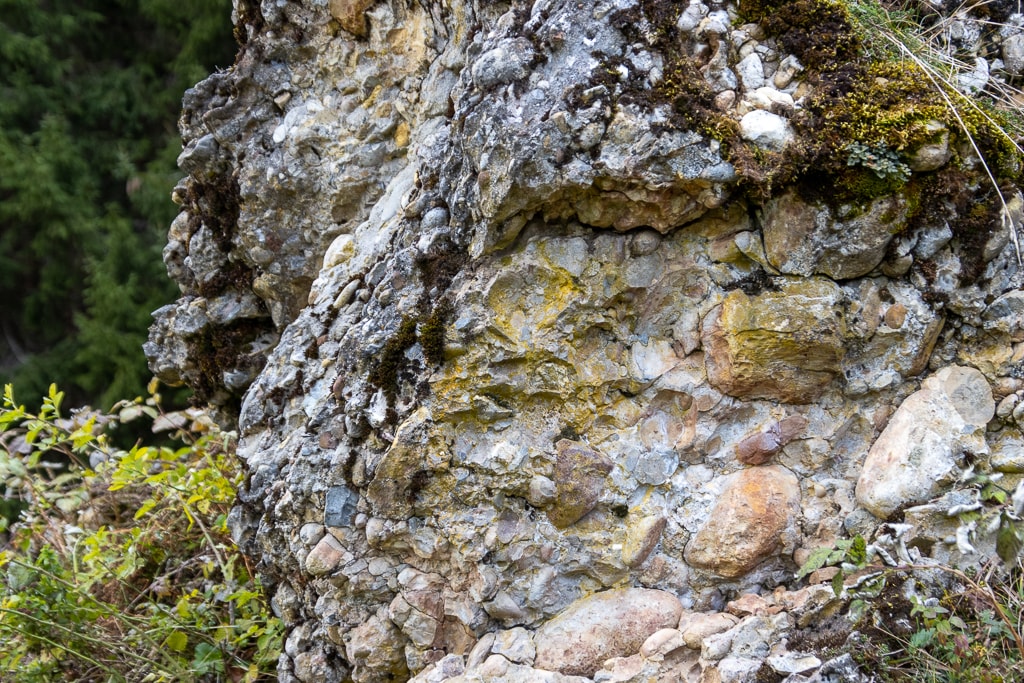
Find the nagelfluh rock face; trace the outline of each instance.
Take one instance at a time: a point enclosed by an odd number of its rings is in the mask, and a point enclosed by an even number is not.
[[[868,50],[841,4],[826,0],[716,2],[636,0],[236,0],[234,18],[240,49],[235,66],[210,76],[186,94],[182,119],[184,179],[174,191],[182,212],[171,227],[164,259],[183,296],[157,313],[147,353],[159,378],[188,385],[239,431],[246,478],[230,523],[236,540],[257,565],[288,634],[279,669],[281,681],[746,681],[764,665],[796,682],[831,670],[858,681],[854,664],[788,653],[781,641],[792,629],[812,627],[836,599],[829,586],[797,584],[793,575],[812,549],[901,520],[902,553],[961,562],[943,504],[966,466],[1004,473],[1010,485],[1024,471],[1022,273],[1015,244],[1022,213],[1019,154],[991,125],[965,107],[959,118],[921,71]],[[972,96],[1024,67],[1019,15],[995,42],[980,18],[950,15],[978,66],[955,85]]]

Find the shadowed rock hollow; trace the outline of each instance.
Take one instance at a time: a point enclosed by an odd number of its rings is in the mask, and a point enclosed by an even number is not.
[[[183,210],[171,228],[164,258],[183,298],[158,312],[146,353],[162,380],[187,384],[239,427],[247,476],[230,523],[236,539],[257,565],[289,632],[280,664],[281,681],[529,681],[750,680],[766,659],[775,672],[796,675],[820,666],[769,647],[832,606],[831,588],[791,581],[810,550],[907,514],[912,552],[957,562],[940,501],[968,462],[1015,477],[1024,470],[1024,440],[1020,432],[1022,277],[1011,237],[1020,219],[1019,158],[985,124],[967,122],[1007,200],[1005,207],[954,114],[911,67],[871,61],[841,7],[828,1],[671,4],[649,0],[539,0],[532,4],[450,0],[237,0],[235,18],[241,48],[236,64],[187,92],[181,122],[185,178],[174,193]],[[758,592],[779,609],[746,609],[736,596]]]

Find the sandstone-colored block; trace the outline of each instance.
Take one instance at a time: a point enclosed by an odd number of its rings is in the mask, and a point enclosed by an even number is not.
[[[803,415],[794,415],[773,423],[763,430],[746,437],[738,443],[735,449],[737,460],[748,465],[758,465],[765,464],[774,455],[803,431],[807,427],[808,421]]]
[[[337,539],[330,535],[322,537],[316,545],[307,556],[305,561],[306,571],[315,576],[319,576],[329,574],[339,567],[347,559],[351,559],[352,555],[345,549]]]
[[[768,398],[790,403],[810,403],[821,394],[839,371],[843,353],[843,324],[833,311],[841,293],[836,284],[822,278],[787,282],[779,291],[750,296],[739,290],[731,291],[721,305],[710,312],[704,322],[703,340],[709,382],[724,393],[741,398]]]
[[[634,568],[642,564],[654,549],[659,541],[667,523],[666,517],[658,515],[643,517],[636,524],[629,526],[626,539],[623,545],[622,556],[623,562],[627,567]]]
[[[365,13],[374,4],[375,0],[330,0],[330,13],[341,25],[347,31],[360,38],[366,37],[368,33],[368,27]]]
[[[656,590],[632,588],[601,592],[578,600],[556,617],[539,628],[534,639],[537,645],[535,667],[571,675],[592,676],[607,659],[635,654],[647,639],[660,629],[676,627],[682,613],[681,603],[673,594]]]
[[[727,631],[738,623],[739,619],[733,615],[721,612],[705,613],[693,612],[684,614],[679,623],[679,630],[682,634],[685,646],[695,650],[701,650],[703,639]]]
[[[784,532],[792,527],[800,506],[800,492],[798,479],[789,470],[775,465],[745,469],[731,476],[708,519],[688,545],[685,552],[686,561],[690,564],[729,578],[739,577],[753,569],[761,562],[780,550],[784,544]]]

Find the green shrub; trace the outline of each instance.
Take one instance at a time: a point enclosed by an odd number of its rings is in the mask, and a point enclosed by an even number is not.
[[[836,596],[849,600],[847,615],[853,636],[839,650],[848,650],[864,671],[870,671],[882,683],[1012,683],[1024,668],[1024,572],[1016,545],[1012,553],[999,549],[1003,562],[993,559],[965,571],[930,561],[915,565],[895,563],[880,547],[867,544],[860,535],[814,551],[797,574],[798,580],[825,565],[838,568],[831,583]]]
[[[256,576],[227,534],[226,520],[241,474],[233,455],[235,434],[220,431],[200,410],[163,414],[154,382],[149,399],[118,403],[109,415],[83,409],[65,417],[59,412],[62,395],[53,386],[36,415],[16,403],[8,384],[0,409],[0,484],[21,510],[13,526],[0,517],[0,531],[9,534],[0,562],[0,679],[24,681],[258,681],[273,678],[282,631],[280,622],[269,612]],[[110,437],[120,426],[147,419],[168,445],[136,445],[127,451],[112,447]]]

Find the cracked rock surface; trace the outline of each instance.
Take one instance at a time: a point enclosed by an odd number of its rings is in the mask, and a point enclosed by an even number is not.
[[[230,523],[235,539],[257,565],[289,633],[278,669],[281,681],[745,681],[765,665],[788,680],[857,680],[856,664],[775,647],[792,629],[812,627],[836,600],[828,585],[791,586],[793,574],[811,550],[853,533],[869,533],[889,515],[943,495],[966,459],[1016,478],[1024,471],[1024,352],[1022,276],[1011,238],[1022,216],[1019,194],[979,240],[953,234],[959,205],[943,198],[922,215],[920,188],[956,172],[979,193],[978,164],[956,132],[935,121],[907,184],[868,201],[837,204],[793,182],[754,192],[749,158],[779,159],[804,144],[816,83],[797,57],[729,3],[660,3],[635,0],[538,0],[532,4],[467,0],[236,0],[239,61],[188,91],[182,117],[184,178],[174,194],[184,210],[171,227],[164,260],[183,297],[157,313],[147,353],[162,380],[188,384],[239,429],[247,476]],[[935,512],[908,512],[918,538],[945,561],[958,556]],[[913,440],[935,442],[926,470]],[[1006,41],[1007,65],[1021,61]]]

